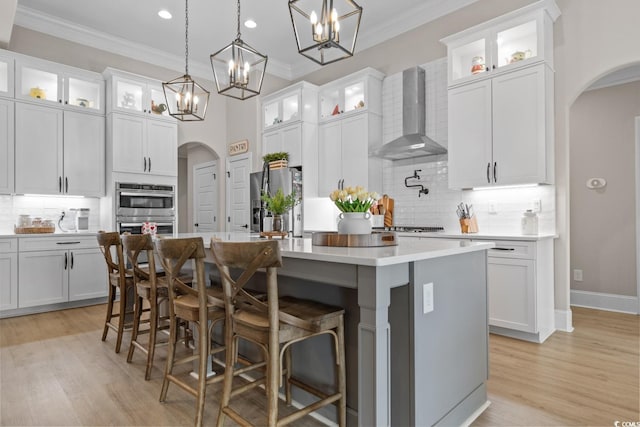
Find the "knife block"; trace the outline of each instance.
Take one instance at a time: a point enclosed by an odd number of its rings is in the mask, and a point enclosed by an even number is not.
[[[461,232],[464,234],[471,233],[476,233],[479,231],[477,221],[475,216],[470,217],[472,218],[468,218],[460,219]]]

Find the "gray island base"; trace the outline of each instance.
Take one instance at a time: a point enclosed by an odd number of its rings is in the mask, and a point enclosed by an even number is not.
[[[279,271],[280,292],[340,306],[346,308],[347,397],[349,425],[372,426],[453,426],[470,424],[488,405],[485,383],[488,377],[488,322],[486,252],[493,244],[445,240],[400,238],[398,246],[375,248],[344,248],[313,246],[310,239],[293,238],[280,241],[284,265]],[[293,348],[294,375],[330,389],[333,385],[335,359],[330,346],[312,340]],[[250,240],[255,237],[241,233],[215,233],[211,234],[181,234],[176,237],[202,236],[207,247],[212,236],[226,240]],[[333,406],[319,412],[320,416],[332,421],[336,419]],[[304,404],[310,400],[303,390],[295,390],[294,399]]]

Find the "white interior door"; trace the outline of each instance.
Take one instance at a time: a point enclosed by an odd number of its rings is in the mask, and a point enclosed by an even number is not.
[[[226,166],[227,170],[226,177],[226,214],[227,218],[226,225],[226,231],[240,231],[245,232],[249,231],[250,217],[250,190],[249,177],[251,170],[251,153],[247,153],[236,156],[227,159]]]
[[[218,223],[217,219],[218,213],[218,192],[217,188],[219,175],[217,162],[213,161],[195,165],[193,169],[193,223],[195,232],[213,232],[218,231]]]

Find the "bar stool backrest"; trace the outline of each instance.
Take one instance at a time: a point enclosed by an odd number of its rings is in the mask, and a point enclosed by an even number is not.
[[[127,257],[131,265],[135,281],[149,281],[153,284],[156,284],[156,270],[154,252],[154,247],[151,235],[147,234],[138,234],[136,235],[123,235],[122,238],[123,250]],[[148,264],[148,271],[144,270],[139,266],[140,262],[140,254],[145,252]]]
[[[122,244],[121,238],[118,232],[109,232],[99,231],[97,235],[98,243],[103,254],[107,265],[107,270],[110,283],[112,278],[119,277],[119,283],[124,284],[126,272],[125,268]],[[114,260],[113,253],[115,251],[115,258]]]

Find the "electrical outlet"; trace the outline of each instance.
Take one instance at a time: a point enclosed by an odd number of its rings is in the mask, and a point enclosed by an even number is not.
[[[434,311],[433,288],[433,283],[423,284],[423,313],[425,314]]]
[[[490,200],[489,203],[488,210],[490,214],[494,214],[497,213],[496,207],[496,203],[494,200]]]
[[[574,281],[578,282],[582,282],[583,280],[583,270],[579,269],[574,269]]]
[[[531,210],[534,212],[541,212],[541,201],[540,199],[536,199],[531,202]]]

